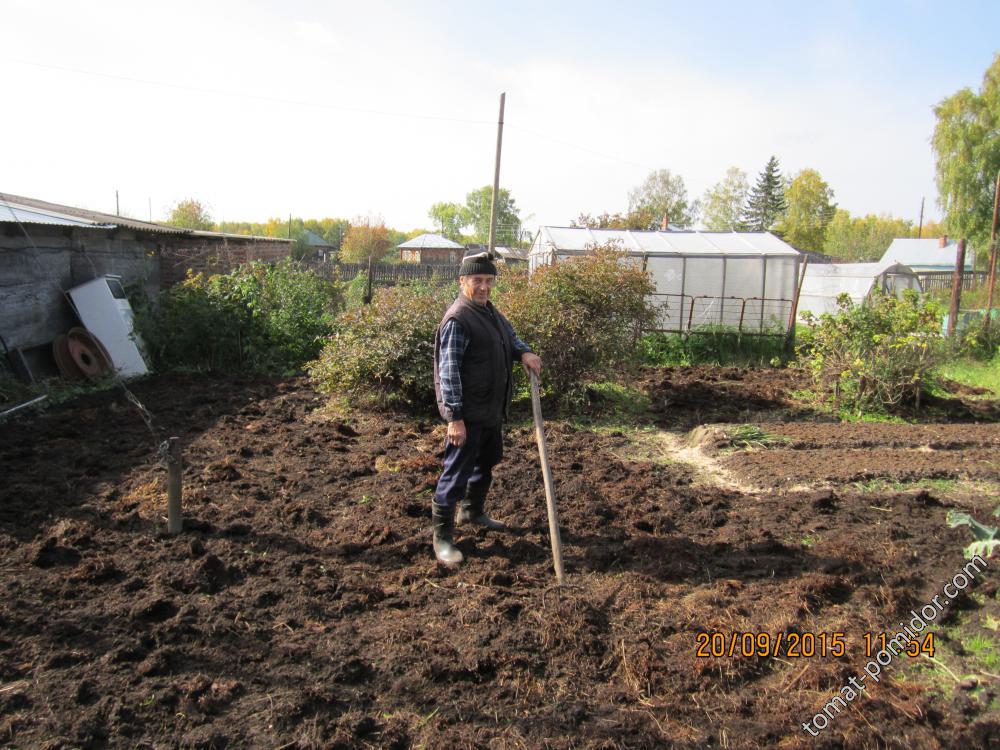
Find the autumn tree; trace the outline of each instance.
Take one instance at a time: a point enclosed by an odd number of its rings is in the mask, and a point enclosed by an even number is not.
[[[189,229],[210,231],[214,229],[214,224],[205,206],[200,202],[192,198],[180,200],[171,210],[170,215],[165,224]]]
[[[702,200],[702,221],[708,231],[735,231],[742,227],[742,215],[749,193],[749,185],[746,172],[734,166],[728,169],[724,178],[706,192]]]
[[[457,203],[449,202],[439,202],[433,204],[428,213],[429,217],[434,221],[435,227],[444,237],[460,243],[462,239],[462,228],[471,223],[471,219],[465,207]]]
[[[869,214],[863,217],[851,217],[850,213],[843,209],[836,209],[833,217],[826,228],[823,252],[833,257],[846,262],[872,262],[880,259],[895,238],[907,238],[916,236],[916,227],[910,221],[885,215],[879,216]]]
[[[687,227],[694,223],[698,210],[697,201],[689,203],[686,188],[682,177],[671,173],[669,169],[660,169],[649,174],[644,182],[629,192],[629,224],[639,224],[642,229],[655,229],[660,227],[663,217],[667,215],[670,225]]]
[[[339,249],[350,225],[349,220],[337,218],[307,219],[292,217],[290,229],[288,218],[273,217],[264,222],[231,221],[221,222],[218,226],[218,231],[239,234],[288,238],[289,232],[294,239],[308,229],[321,237],[332,247]]]
[[[938,238],[946,234],[946,230],[943,221],[929,220],[914,229],[913,237],[926,238]]]
[[[932,140],[936,161],[936,177],[940,206],[945,212],[945,225],[949,235],[968,239],[974,247],[988,248],[990,237],[995,184],[1000,164],[1000,53],[985,73],[979,94],[966,87],[943,100],[934,108],[937,121]]]
[[[357,218],[353,221],[345,236],[340,253],[340,258],[343,262],[352,263],[367,262],[369,258],[376,262],[384,258],[393,249],[393,236],[380,217],[367,216]]]
[[[604,212],[595,216],[590,214],[582,213],[575,219],[570,222],[571,227],[579,228],[600,229],[623,229],[638,228],[630,226],[629,217],[620,213],[611,214]]]
[[[784,240],[798,249],[822,252],[824,245],[826,228],[834,216],[836,206],[833,202],[834,193],[816,170],[804,169],[795,176],[784,195],[788,205],[784,217],[777,228]]]
[[[784,194],[784,182],[780,173],[778,159],[772,155],[750,192],[743,214],[743,226],[747,231],[762,232],[771,230],[782,217],[787,206]]]

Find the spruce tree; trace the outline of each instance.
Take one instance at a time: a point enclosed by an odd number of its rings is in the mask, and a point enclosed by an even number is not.
[[[787,207],[784,195],[783,182],[779,170],[777,157],[772,156],[759,176],[755,185],[752,189],[743,213],[743,228],[747,231],[761,232],[770,230],[778,220]]]

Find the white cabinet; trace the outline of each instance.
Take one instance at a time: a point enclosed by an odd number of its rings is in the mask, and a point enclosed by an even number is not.
[[[148,369],[139,348],[133,326],[134,315],[121,283],[121,277],[109,274],[76,286],[68,291],[69,298],[85,328],[98,338],[107,350],[115,367],[123,378],[148,374]]]

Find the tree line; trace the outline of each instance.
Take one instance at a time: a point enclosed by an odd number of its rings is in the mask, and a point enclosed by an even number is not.
[[[214,222],[205,204],[193,198],[186,198],[173,205],[165,224],[199,230],[288,239],[293,239],[292,257],[296,259],[308,257],[313,250],[309,234],[322,240],[341,261],[349,263],[367,262],[369,257],[376,261],[398,260],[398,253],[393,252],[398,245],[430,230],[416,229],[406,232],[388,227],[380,216],[360,216],[350,220],[341,218],[304,219],[300,217],[273,217],[264,222],[232,221]],[[440,234],[461,244],[488,244],[493,186],[487,185],[467,193],[465,203],[439,202],[432,204],[428,214]],[[501,187],[499,194],[495,242],[497,246],[522,247],[531,240],[524,232],[518,207],[509,190]]]
[[[845,262],[865,262],[878,260],[895,237],[916,237],[919,229],[922,237],[933,237],[943,230],[940,224],[930,221],[921,228],[906,220],[885,215],[853,216],[834,202],[834,191],[816,169],[803,169],[793,177],[782,176],[778,158],[772,155],[751,186],[746,172],[734,166],[728,169],[723,179],[707,190],[701,199],[689,200],[683,178],[664,169],[652,172],[645,181],[630,192],[627,213],[581,214],[571,222],[573,226],[644,230],[663,228],[664,221],[672,228],[690,228],[697,224],[706,231],[773,232],[798,249],[823,253]]]

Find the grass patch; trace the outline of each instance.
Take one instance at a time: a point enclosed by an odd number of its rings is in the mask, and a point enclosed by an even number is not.
[[[864,494],[869,493],[900,492],[912,489],[930,489],[942,494],[956,490],[961,484],[957,479],[921,479],[910,481],[904,481],[881,478],[874,478],[867,480],[852,482],[851,487]]]
[[[963,358],[947,362],[936,371],[939,376],[967,386],[989,389],[993,395],[978,396],[980,398],[993,398],[1000,397],[1000,354],[987,361],[982,361],[970,358]]]
[[[837,408],[832,396],[826,396],[813,389],[792,390],[788,395],[791,399],[808,407],[818,413],[836,416],[839,421],[847,423],[908,423],[908,420],[896,415],[870,410],[855,411],[845,408]]]
[[[742,334],[732,328],[724,326],[705,326],[688,335],[669,333],[650,333],[641,338],[638,348],[639,358],[642,363],[655,366],[708,364],[713,365],[754,367],[779,366],[787,362],[784,335],[763,335],[751,336]]]
[[[612,381],[589,383],[581,393],[582,398],[577,408],[568,408],[565,403],[555,403],[554,395],[543,400],[542,411],[546,418],[563,419],[576,428],[598,432],[629,431],[649,426],[650,398],[645,392],[631,385]],[[515,398],[515,408],[518,413],[525,412],[529,419],[531,413],[530,392]]]
[[[899,416],[883,413],[867,411],[855,412],[845,409],[841,409],[836,412],[838,417],[842,422],[849,423],[907,423],[909,421]]]

